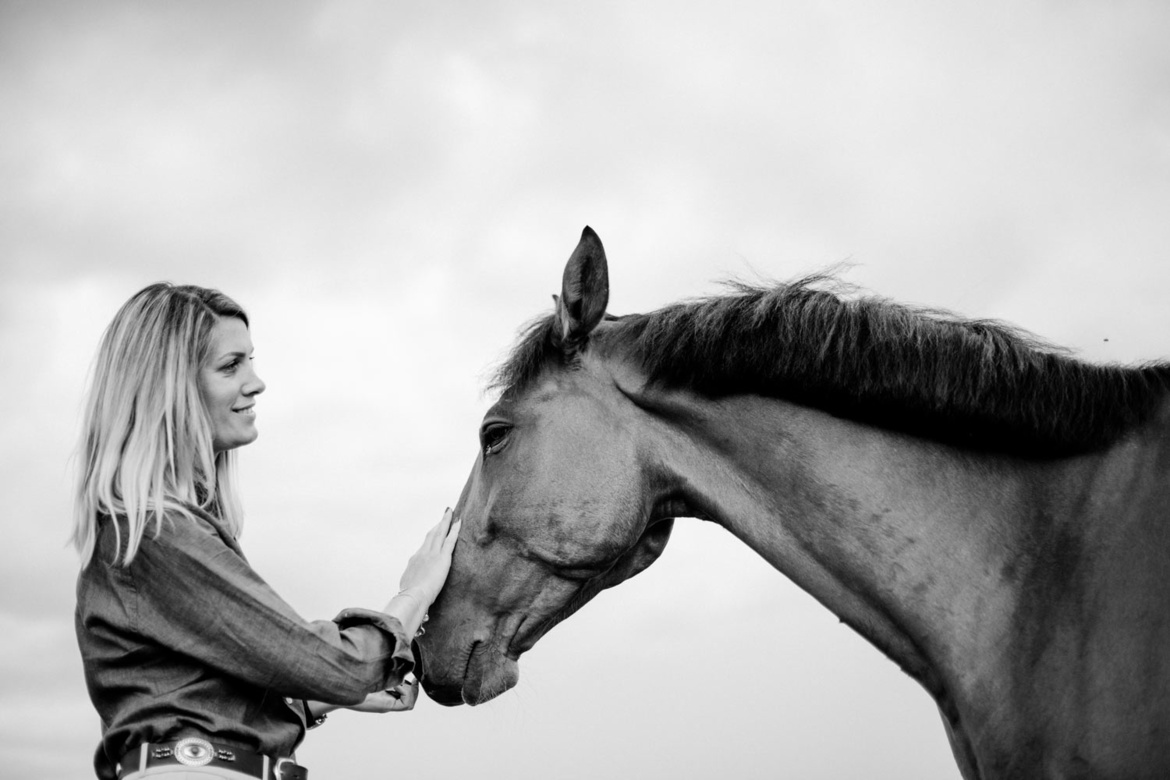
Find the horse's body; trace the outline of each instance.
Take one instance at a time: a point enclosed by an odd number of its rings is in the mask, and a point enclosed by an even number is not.
[[[588,228],[568,265],[556,314],[533,328],[502,373],[503,394],[484,419],[481,451],[456,510],[465,521],[448,584],[434,606],[422,646],[427,693],[443,703],[480,703],[516,684],[518,658],[555,624],[601,590],[640,572],[661,554],[675,517],[698,517],[721,524],[845,621],[921,683],[937,702],[964,778],[1170,777],[1170,399],[1166,366],[1131,369],[1092,367],[1046,351],[995,325],[943,319],[872,301],[850,301],[798,285],[772,293],[741,291],[740,303],[699,302],[636,317],[603,320],[608,287],[601,244]]]

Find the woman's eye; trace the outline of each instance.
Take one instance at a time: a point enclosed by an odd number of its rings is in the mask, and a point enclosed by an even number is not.
[[[509,426],[501,424],[496,424],[487,426],[481,430],[481,449],[485,455],[493,454],[501,449],[505,441],[510,430]]]

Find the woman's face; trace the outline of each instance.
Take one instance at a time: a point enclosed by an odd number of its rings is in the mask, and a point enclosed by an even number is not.
[[[220,317],[214,327],[211,336],[211,348],[208,360],[200,369],[199,380],[201,393],[212,424],[213,446],[215,452],[225,451],[253,442],[258,434],[255,425],[255,397],[264,390],[265,386],[253,369],[252,356],[253,349],[248,328],[242,320],[234,317]]]

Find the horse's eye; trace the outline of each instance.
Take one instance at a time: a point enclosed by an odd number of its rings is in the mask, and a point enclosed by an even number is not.
[[[485,455],[490,455],[499,451],[503,446],[512,427],[502,423],[491,423],[486,425],[482,428],[480,433],[481,449]]]

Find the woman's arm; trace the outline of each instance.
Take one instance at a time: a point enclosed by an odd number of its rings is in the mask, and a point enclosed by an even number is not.
[[[135,629],[243,681],[296,698],[335,701],[361,707],[369,693],[398,684],[412,663],[410,643],[446,577],[458,527],[447,512],[412,558],[400,582],[404,591],[386,606],[390,613],[356,609],[346,610],[333,621],[305,621],[249,567],[234,541],[221,532],[211,517],[176,518],[144,543],[133,563],[119,575],[133,580]]]

